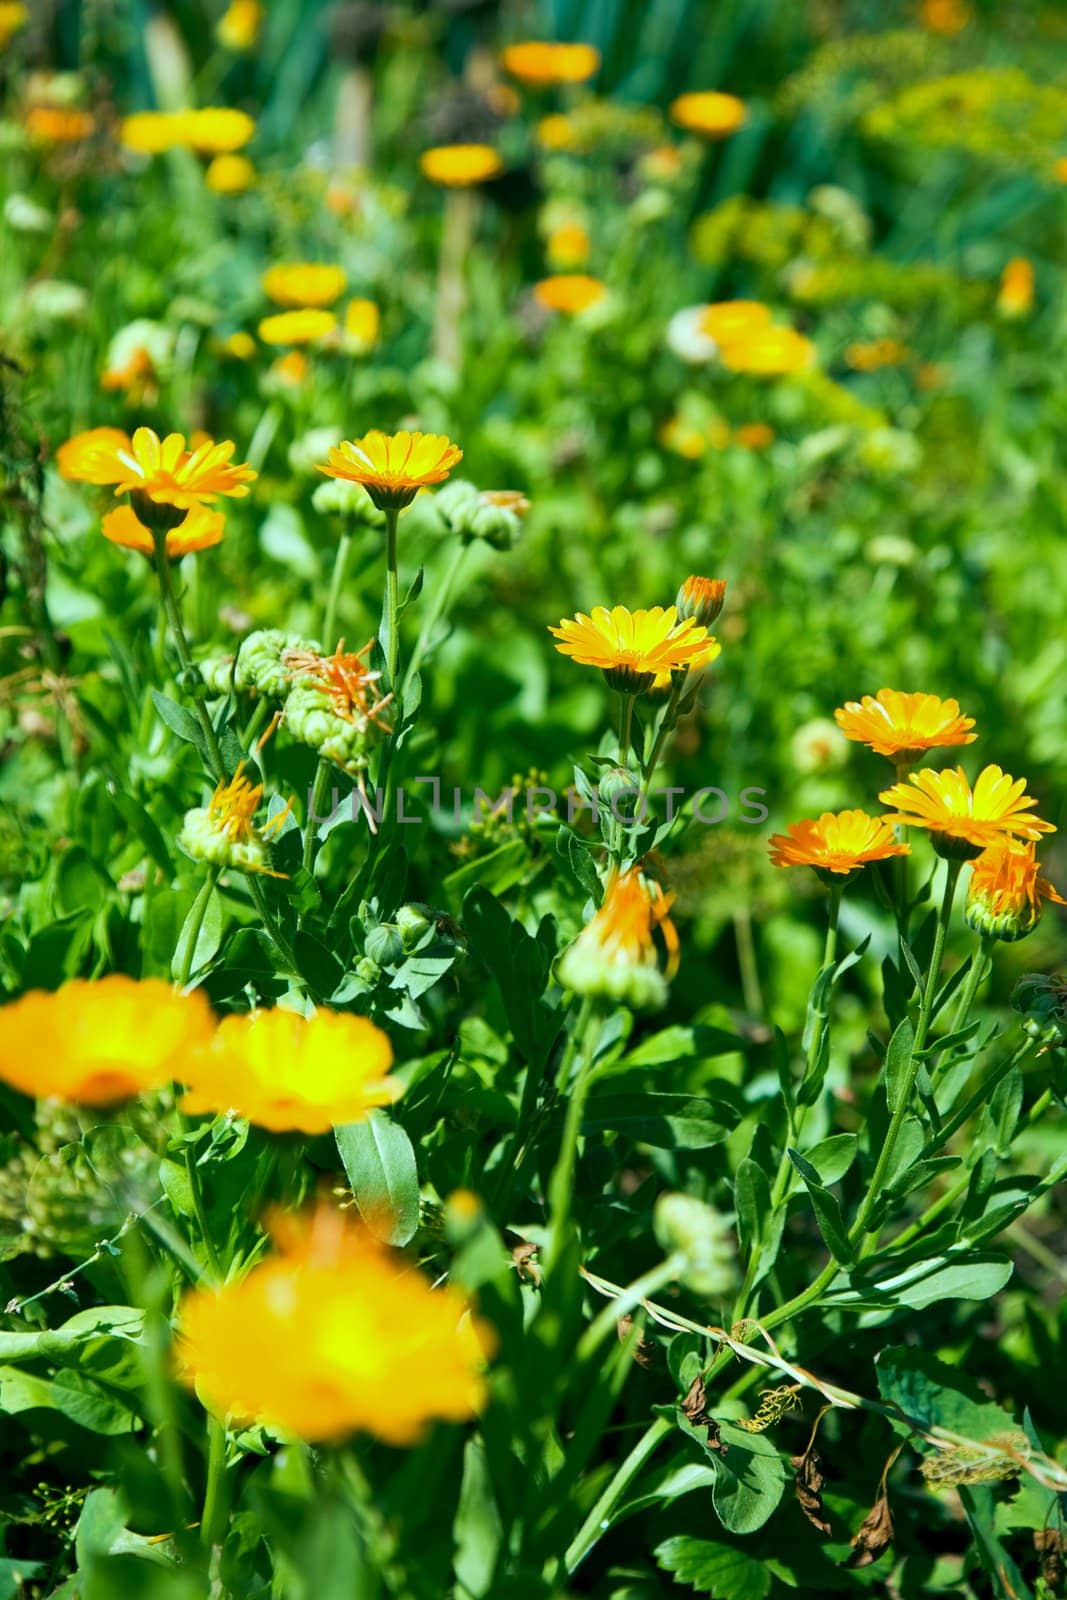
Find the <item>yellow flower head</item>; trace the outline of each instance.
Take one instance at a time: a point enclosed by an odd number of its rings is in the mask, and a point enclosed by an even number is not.
[[[210,1037],[215,1019],[202,993],[183,995],[163,981],[114,975],[94,981],[72,980],[54,992],[34,991],[0,1009],[0,1078],[28,1095],[57,1098],[97,1108],[112,1105],[180,1077],[187,1057]]]
[[[745,373],[761,376],[779,376],[803,371],[814,365],[815,349],[812,341],[791,328],[783,326],[768,326],[724,343],[721,352],[721,360],[728,369],[736,373]]]
[[[887,367],[900,365],[908,358],[909,350],[900,340],[886,337],[868,342],[853,343],[846,347],[845,358],[847,365],[856,371],[871,372]]]
[[[895,784],[878,796],[883,804],[897,809],[885,820],[928,829],[938,854],[965,859],[973,858],[990,846],[1011,837],[1035,841],[1045,833],[1056,831],[1054,826],[1031,814],[1038,801],[1026,793],[1026,779],[1015,779],[995,765],[987,766],[979,775],[972,789],[961,767],[938,772],[928,768],[910,774],[908,782]]]
[[[114,481],[110,475],[115,452],[131,450],[131,440],[123,430],[107,427],[99,427],[75,434],[56,451],[56,465],[61,477],[69,481],[107,485]]]
[[[362,484],[378,509],[401,509],[411,503],[420,489],[444,481],[462,457],[463,451],[443,435],[402,431],[392,436],[373,429],[361,439],[345,441],[330,451],[327,465],[316,468],[325,475]]]
[[[269,839],[284,825],[289,813],[288,805],[271,819],[263,829],[258,828],[254,819],[263,797],[263,783],[252,784],[239,767],[233,778],[218,783],[207,807],[193,808],[187,812],[177,842],[188,855],[221,867],[229,867],[252,874],[261,874],[280,878],[286,875],[274,870],[270,864]]]
[[[249,159],[239,154],[220,154],[211,161],[205,173],[205,182],[211,191],[220,195],[233,195],[246,192],[254,184],[256,177],[255,167]]]
[[[211,1041],[190,1058],[181,1075],[188,1088],[182,1107],[191,1113],[236,1114],[275,1132],[296,1131],[313,1134],[366,1118],[369,1109],[394,1103],[401,1091],[399,1081],[387,1078],[394,1056],[387,1036],[367,1018],[322,1009],[309,1019],[281,1008],[224,1018]]]
[[[580,141],[572,119],[563,113],[554,113],[540,119],[536,127],[536,140],[544,149],[554,151],[564,151],[576,149]]]
[[[771,310],[761,302],[740,300],[711,303],[702,309],[698,325],[700,331],[720,346],[743,339],[770,326]]]
[[[486,1396],[483,1369],[493,1343],[489,1328],[471,1317],[465,1298],[450,1288],[432,1289],[422,1274],[333,1209],[321,1207],[308,1219],[280,1218],[275,1232],[281,1251],[254,1267],[241,1281],[187,1295],[181,1307],[179,1350],[183,1377],[216,1413],[265,1422],[281,1432],[311,1441],[337,1441],[356,1431],[367,1431],[392,1446],[417,1443],[432,1420],[464,1421],[479,1412]]]
[[[244,112],[233,108],[221,107],[179,112],[182,142],[201,155],[216,155],[237,151],[249,142],[257,129],[254,120]]]
[[[27,7],[18,0],[0,0],[0,48],[5,47],[16,32],[23,27],[28,19]]]
[[[871,862],[909,854],[911,847],[896,840],[892,828],[886,819],[872,817],[859,808],[835,813],[825,812],[817,819],[807,819],[788,825],[786,835],[776,834],[770,840],[771,864],[782,867],[810,866],[823,872],[841,876],[850,875]]]
[[[183,146],[185,142],[185,126],[181,113],[146,111],[131,114],[124,119],[119,130],[120,141],[124,147],[140,154],[153,155]]]
[[[324,307],[332,305],[344,292],[347,285],[347,274],[341,266],[309,262],[280,263],[269,268],[262,276],[261,282],[264,293],[277,304],[288,307]]]
[[[1018,318],[1026,315],[1033,309],[1035,281],[1033,266],[1029,260],[1019,257],[1008,262],[1003,271],[997,301],[997,311],[1006,318]]]
[[[551,265],[555,268],[566,270],[584,266],[589,258],[591,246],[588,232],[582,224],[576,221],[570,221],[553,228],[546,241],[546,254]]]
[[[345,310],[343,327],[345,347],[353,353],[363,354],[373,348],[380,336],[381,314],[378,305],[373,301],[363,298],[355,298],[350,301]]]
[[[177,526],[165,531],[165,555],[172,560],[216,545],[223,540],[225,525],[224,516],[203,506],[193,506]],[[101,528],[103,536],[114,544],[140,552],[150,558],[154,557],[155,545],[152,532],[138,517],[132,507],[119,507],[103,517]]]
[[[260,339],[268,345],[298,345],[316,342],[334,331],[337,325],[337,318],[333,311],[322,309],[306,308],[284,312],[267,317],[259,323],[258,332]]]
[[[214,501],[218,496],[243,497],[257,474],[249,466],[229,464],[236,447],[231,440],[218,444],[208,440],[187,451],[185,436],[173,432],[162,439],[150,428],[141,427],[134,432],[129,448],[104,448],[93,456],[93,468],[102,475],[92,481],[115,484],[115,495],[136,494],[153,503],[185,510]]]
[[[763,422],[754,422],[741,425],[734,434],[734,442],[742,448],[752,451],[761,451],[769,448],[775,439],[775,431],[770,425]]]
[[[1038,874],[1035,843],[1021,844],[1009,839],[985,849],[973,864],[965,912],[967,925],[983,936],[1012,941],[1025,937],[1035,929],[1040,919],[1043,899],[1059,905],[1067,905],[1051,883]]]
[[[610,685],[624,693],[636,694],[648,691],[657,675],[693,667],[704,655],[709,641],[706,628],[697,624],[693,618],[679,620],[675,606],[632,611],[620,605],[610,609],[596,606],[590,615],[580,614],[548,629],[558,641],[556,649],[579,664],[602,668]]]
[[[666,670],[657,673],[648,691],[653,698],[666,698],[677,683],[680,696],[687,696],[699,686],[706,668],[720,656],[722,647],[715,638],[709,636],[685,669],[681,669],[684,676],[676,679],[674,672]]]
[[[623,1001],[639,1009],[657,1009],[666,999],[666,981],[678,967],[679,941],[669,914],[673,899],[635,866],[624,873],[614,873],[607,887],[602,905],[561,958],[556,972],[561,984],[575,992]],[[660,969],[659,935],[666,955],[666,977]]]
[[[547,309],[573,315],[582,313],[601,301],[607,292],[604,284],[594,277],[577,273],[566,273],[548,277],[538,282],[533,289],[534,298],[539,304]]]
[[[669,109],[669,115],[676,124],[689,131],[710,139],[722,139],[737,131],[746,120],[746,109],[743,101],[733,95],[712,91],[685,93],[674,100]]]
[[[974,719],[961,714],[957,701],[922,693],[907,693],[883,687],[874,697],[866,695],[858,702],[849,702],[834,711],[835,720],[847,738],[863,744],[899,764],[913,763],[924,753],[937,748],[970,744],[976,739]]]
[[[585,82],[595,75],[600,65],[600,52],[591,45],[530,41],[509,46],[502,50],[500,60],[505,70],[521,82],[532,87],[548,87]]]
[[[423,152],[420,158],[420,167],[425,177],[435,184],[452,188],[463,188],[475,186],[499,176],[504,170],[503,161],[496,150],[485,144],[469,143],[434,147]]]
[[[27,134],[35,143],[50,144],[78,143],[90,137],[95,129],[95,120],[90,113],[76,108],[45,105],[34,105],[26,112],[24,123]]]
[[[255,44],[263,21],[264,8],[259,0],[232,0],[216,27],[216,38],[225,48],[236,53],[250,51]]]
[[[920,8],[920,20],[923,26],[935,32],[947,35],[953,35],[963,30],[969,23],[972,15],[971,8],[964,0],[922,0]]]

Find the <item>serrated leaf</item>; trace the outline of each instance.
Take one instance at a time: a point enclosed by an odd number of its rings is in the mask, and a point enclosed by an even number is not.
[[[681,1582],[717,1600],[765,1600],[771,1588],[771,1573],[764,1560],[731,1546],[682,1535],[666,1540],[653,1552],[660,1568],[675,1575]]]

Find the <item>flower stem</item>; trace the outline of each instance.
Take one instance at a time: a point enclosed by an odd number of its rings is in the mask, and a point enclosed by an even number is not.
[[[387,642],[387,667],[388,687],[395,692],[398,686],[399,641],[398,636],[399,590],[398,559],[398,530],[399,510],[388,507],[385,511],[386,527],[386,574],[385,611]],[[402,712],[402,707],[398,707],[398,712]]]
[[[672,1433],[675,1425],[672,1419],[659,1417],[649,1426],[622,1463],[599,1497],[566,1551],[564,1558],[565,1571],[569,1574],[574,1572],[610,1526],[610,1519],[630,1485],[657,1449]]]
[[[207,1479],[201,1519],[200,1535],[202,1544],[207,1550],[222,1542],[228,1511],[228,1484],[226,1464],[226,1431],[224,1423],[217,1417],[209,1414],[207,1423],[208,1459]]]
[[[303,866],[309,873],[312,869],[314,860],[316,834],[319,823],[322,819],[322,811],[329,785],[332,765],[328,759],[320,757],[316,771],[303,840]]]
[[[449,565],[436,589],[433,600],[404,675],[401,697],[402,701],[406,700],[408,689],[431,643],[437,624],[448,609],[456,579],[465,558],[468,547],[465,542],[460,542],[454,551]]]
[[[546,1268],[556,1262],[562,1253],[571,1220],[574,1179],[577,1160],[577,1151],[585,1105],[589,1092],[593,1054],[588,1036],[595,1009],[593,996],[585,996],[561,1065],[560,1078],[576,1054],[579,1064],[572,1087],[557,1080],[561,1092],[567,1095],[565,1119],[559,1154],[548,1185],[549,1229]]]
[[[175,645],[184,676],[194,682],[199,674],[193,660],[172,580],[169,560],[166,554],[166,534],[154,533],[154,556],[166,617]],[[207,759],[216,782],[224,782],[228,776],[213,725],[202,698],[194,694],[194,707],[203,735]]]
[[[352,541],[351,532],[346,528],[341,535],[337,546],[323,623],[323,648],[328,653],[332,652],[336,644],[336,617],[340,595],[344,582]]]

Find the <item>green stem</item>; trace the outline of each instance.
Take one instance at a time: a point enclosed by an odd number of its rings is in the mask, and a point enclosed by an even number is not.
[[[211,1275],[220,1282],[223,1276],[207,1213],[198,1165],[192,1145],[186,1142],[184,1149],[184,1163],[189,1184],[194,1214],[208,1261]]]
[[[600,1495],[563,1557],[567,1574],[573,1573],[608,1529],[612,1516],[630,1485],[657,1449],[673,1432],[675,1423],[670,1419],[660,1417],[653,1422],[634,1446]]]
[[[983,1104],[990,1099],[998,1086],[1023,1059],[1037,1047],[1037,1042],[1027,1037],[1013,1054],[995,1068],[961,1107],[931,1138],[925,1146],[919,1159],[927,1159],[938,1152]]]
[[[352,541],[351,533],[346,528],[340,536],[335,557],[325,612],[323,628],[323,648],[328,653],[332,652],[337,642],[335,636],[336,618],[340,595],[344,582]]]
[[[265,929],[291,973],[299,976],[300,970],[292,947],[278,925],[268,904],[262,887],[255,874],[247,874],[247,881],[251,897]]]
[[[209,1549],[222,1542],[228,1515],[229,1485],[226,1466],[226,1431],[224,1422],[209,1413],[207,1426],[208,1446],[208,1464],[206,1488],[201,1519],[200,1535],[203,1546]]]
[[[961,992],[950,1030],[955,1033],[966,1026],[979,988],[990,967],[992,952],[996,942],[995,938],[984,936],[979,940],[978,949],[973,953],[971,965]],[[949,1055],[947,1062],[940,1064],[942,1071],[958,1057],[958,1051]],[[967,1048],[961,1045],[959,1049]]]
[[[588,1036],[595,1009],[595,999],[591,996],[585,996],[561,1066],[560,1076],[576,1054],[579,1060],[578,1071],[568,1093],[566,1081],[561,1084],[562,1092],[568,1094],[564,1124],[559,1153],[548,1185],[549,1236],[546,1254],[548,1264],[554,1263],[561,1255],[571,1219],[574,1178],[577,1160],[577,1151],[585,1105],[590,1085],[592,1057]]]
[[[399,510],[389,507],[385,510],[386,528],[386,570],[385,613],[387,637],[387,669],[388,687],[395,692],[398,686],[399,641],[398,634],[399,590],[398,557],[398,532]]]
[[[457,577],[467,553],[468,545],[461,541],[454,550],[451,560],[435,592],[432,602],[405,672],[400,699],[406,701],[409,687],[432,641],[437,625],[448,609]]]
[[[313,866],[317,828],[322,818],[322,808],[325,802],[333,764],[328,759],[320,757],[316,771],[308,815],[306,819],[303,843],[303,868],[310,872]]]
[[[176,647],[184,676],[193,683],[199,675],[191,654],[171,576],[170,563],[166,553],[166,535],[157,532],[154,536],[155,563],[168,624]],[[194,708],[202,730],[209,764],[217,784],[225,782],[228,777],[212,722],[202,698],[194,694]]]
[[[659,1289],[681,1277],[684,1272],[687,1258],[684,1252],[676,1251],[632,1283],[616,1298],[610,1301],[601,1309],[582,1335],[576,1350],[577,1362],[580,1364],[592,1358],[604,1340],[614,1333],[621,1318],[655,1294]]]

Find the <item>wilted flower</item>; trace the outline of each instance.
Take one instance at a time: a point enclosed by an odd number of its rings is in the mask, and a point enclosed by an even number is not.
[[[714,91],[703,91],[683,94],[675,99],[669,107],[669,115],[676,124],[689,131],[710,139],[725,138],[741,127],[746,119],[746,110],[743,101],[732,95]]]
[[[703,654],[708,641],[707,630],[690,618],[680,621],[675,607],[631,610],[620,605],[610,609],[596,606],[590,615],[578,613],[575,619],[561,620],[559,627],[548,628],[557,640],[556,649],[580,664],[602,668],[610,685],[623,693],[640,694],[650,688],[657,674],[690,668]]]
[[[425,151],[420,158],[420,166],[424,176],[434,183],[448,188],[461,188],[472,187],[499,176],[504,171],[504,164],[498,152],[490,146],[481,144],[440,145]]]
[[[958,702],[953,699],[942,700],[931,694],[907,693],[883,687],[874,697],[866,695],[858,702],[848,702],[834,712],[835,721],[847,738],[864,744],[877,753],[886,756],[898,764],[913,763],[924,753],[936,748],[969,744],[977,738],[974,719],[961,714]]]
[[[537,41],[528,41],[506,47],[501,53],[500,60],[506,71],[523,83],[532,87],[548,87],[585,82],[595,74],[600,64],[600,52],[591,45]]]
[[[636,1009],[657,1009],[666,1001],[667,979],[677,969],[679,949],[677,934],[669,915],[672,898],[635,866],[623,874],[615,873],[609,881],[601,907],[562,956],[557,967],[558,982],[577,993],[625,1002]],[[657,932],[667,956],[666,975],[661,971]]]
[[[420,488],[443,482],[464,453],[444,435],[402,431],[392,436],[373,429],[361,439],[343,442],[329,453],[328,464],[317,469],[325,475],[362,484],[376,506],[382,509],[401,509],[412,502]]]
[[[388,1077],[394,1057],[387,1035],[367,1018],[321,1009],[309,1018],[281,1008],[224,1017],[211,1039],[189,1055],[179,1074],[187,1089],[182,1108],[191,1113],[235,1114],[274,1132],[298,1131],[310,1134],[327,1132],[331,1127],[364,1120],[371,1109],[393,1103],[402,1091],[399,1081]]]
[[[219,783],[207,806],[187,811],[177,842],[192,857],[224,868],[230,867],[247,873],[283,877],[271,867],[268,839],[282,827],[288,815],[288,805],[260,831],[253,820],[262,800],[263,784],[251,784],[239,768],[233,778]]]
[[[465,1421],[482,1407],[485,1391],[482,1370],[492,1342],[489,1330],[471,1317],[465,1300],[452,1288],[432,1289],[421,1273],[334,1210],[322,1206],[309,1218],[279,1218],[275,1228],[280,1253],[256,1265],[242,1280],[187,1295],[180,1308],[180,1353],[182,1378],[196,1388],[207,1405],[222,1414],[261,1421],[283,1432],[315,1442],[337,1440],[362,1429],[392,1445],[413,1445],[433,1420]]]
[[[261,285],[266,296],[279,305],[292,308],[305,307],[323,308],[332,305],[344,292],[347,286],[347,274],[341,266],[312,262],[277,263],[262,274]]]
[[[291,651],[318,652],[318,643],[298,634],[278,629],[260,629],[248,634],[239,647],[236,657],[211,658],[199,664],[202,676],[212,691],[221,694],[229,692],[231,685],[240,691],[276,699],[284,698],[291,684],[291,675],[284,661],[285,653]]]
[[[910,853],[910,846],[897,841],[887,819],[871,817],[860,808],[836,813],[825,812],[816,820],[807,819],[788,825],[786,835],[776,834],[770,839],[771,863],[779,867],[808,866],[836,876],[849,876],[870,863]]]
[[[1021,939],[1033,931],[1040,920],[1042,900],[1067,905],[1051,883],[1038,874],[1035,843],[1022,844],[1007,839],[986,849],[973,863],[964,917],[969,927],[984,936],[1010,941]]]
[[[883,804],[897,809],[884,820],[929,829],[937,853],[961,859],[971,859],[990,846],[1011,837],[1036,841],[1045,833],[1056,831],[1053,825],[1029,813],[1038,804],[1036,798],[1026,794],[1026,779],[1015,780],[997,765],[989,765],[978,775],[973,791],[961,767],[938,772],[928,768],[911,774],[907,783],[897,783],[878,796]]]
[[[548,277],[534,285],[533,294],[536,302],[547,309],[574,315],[585,311],[600,302],[607,292],[604,284],[596,278],[584,274],[568,273]]]
[[[33,991],[0,1010],[0,1079],[33,1096],[53,1097],[100,1108],[117,1103],[180,1077],[187,1056],[210,1036],[215,1021],[205,997],[198,991],[184,996],[160,979],[135,980],[121,974],[92,981],[73,979],[54,992]]]

